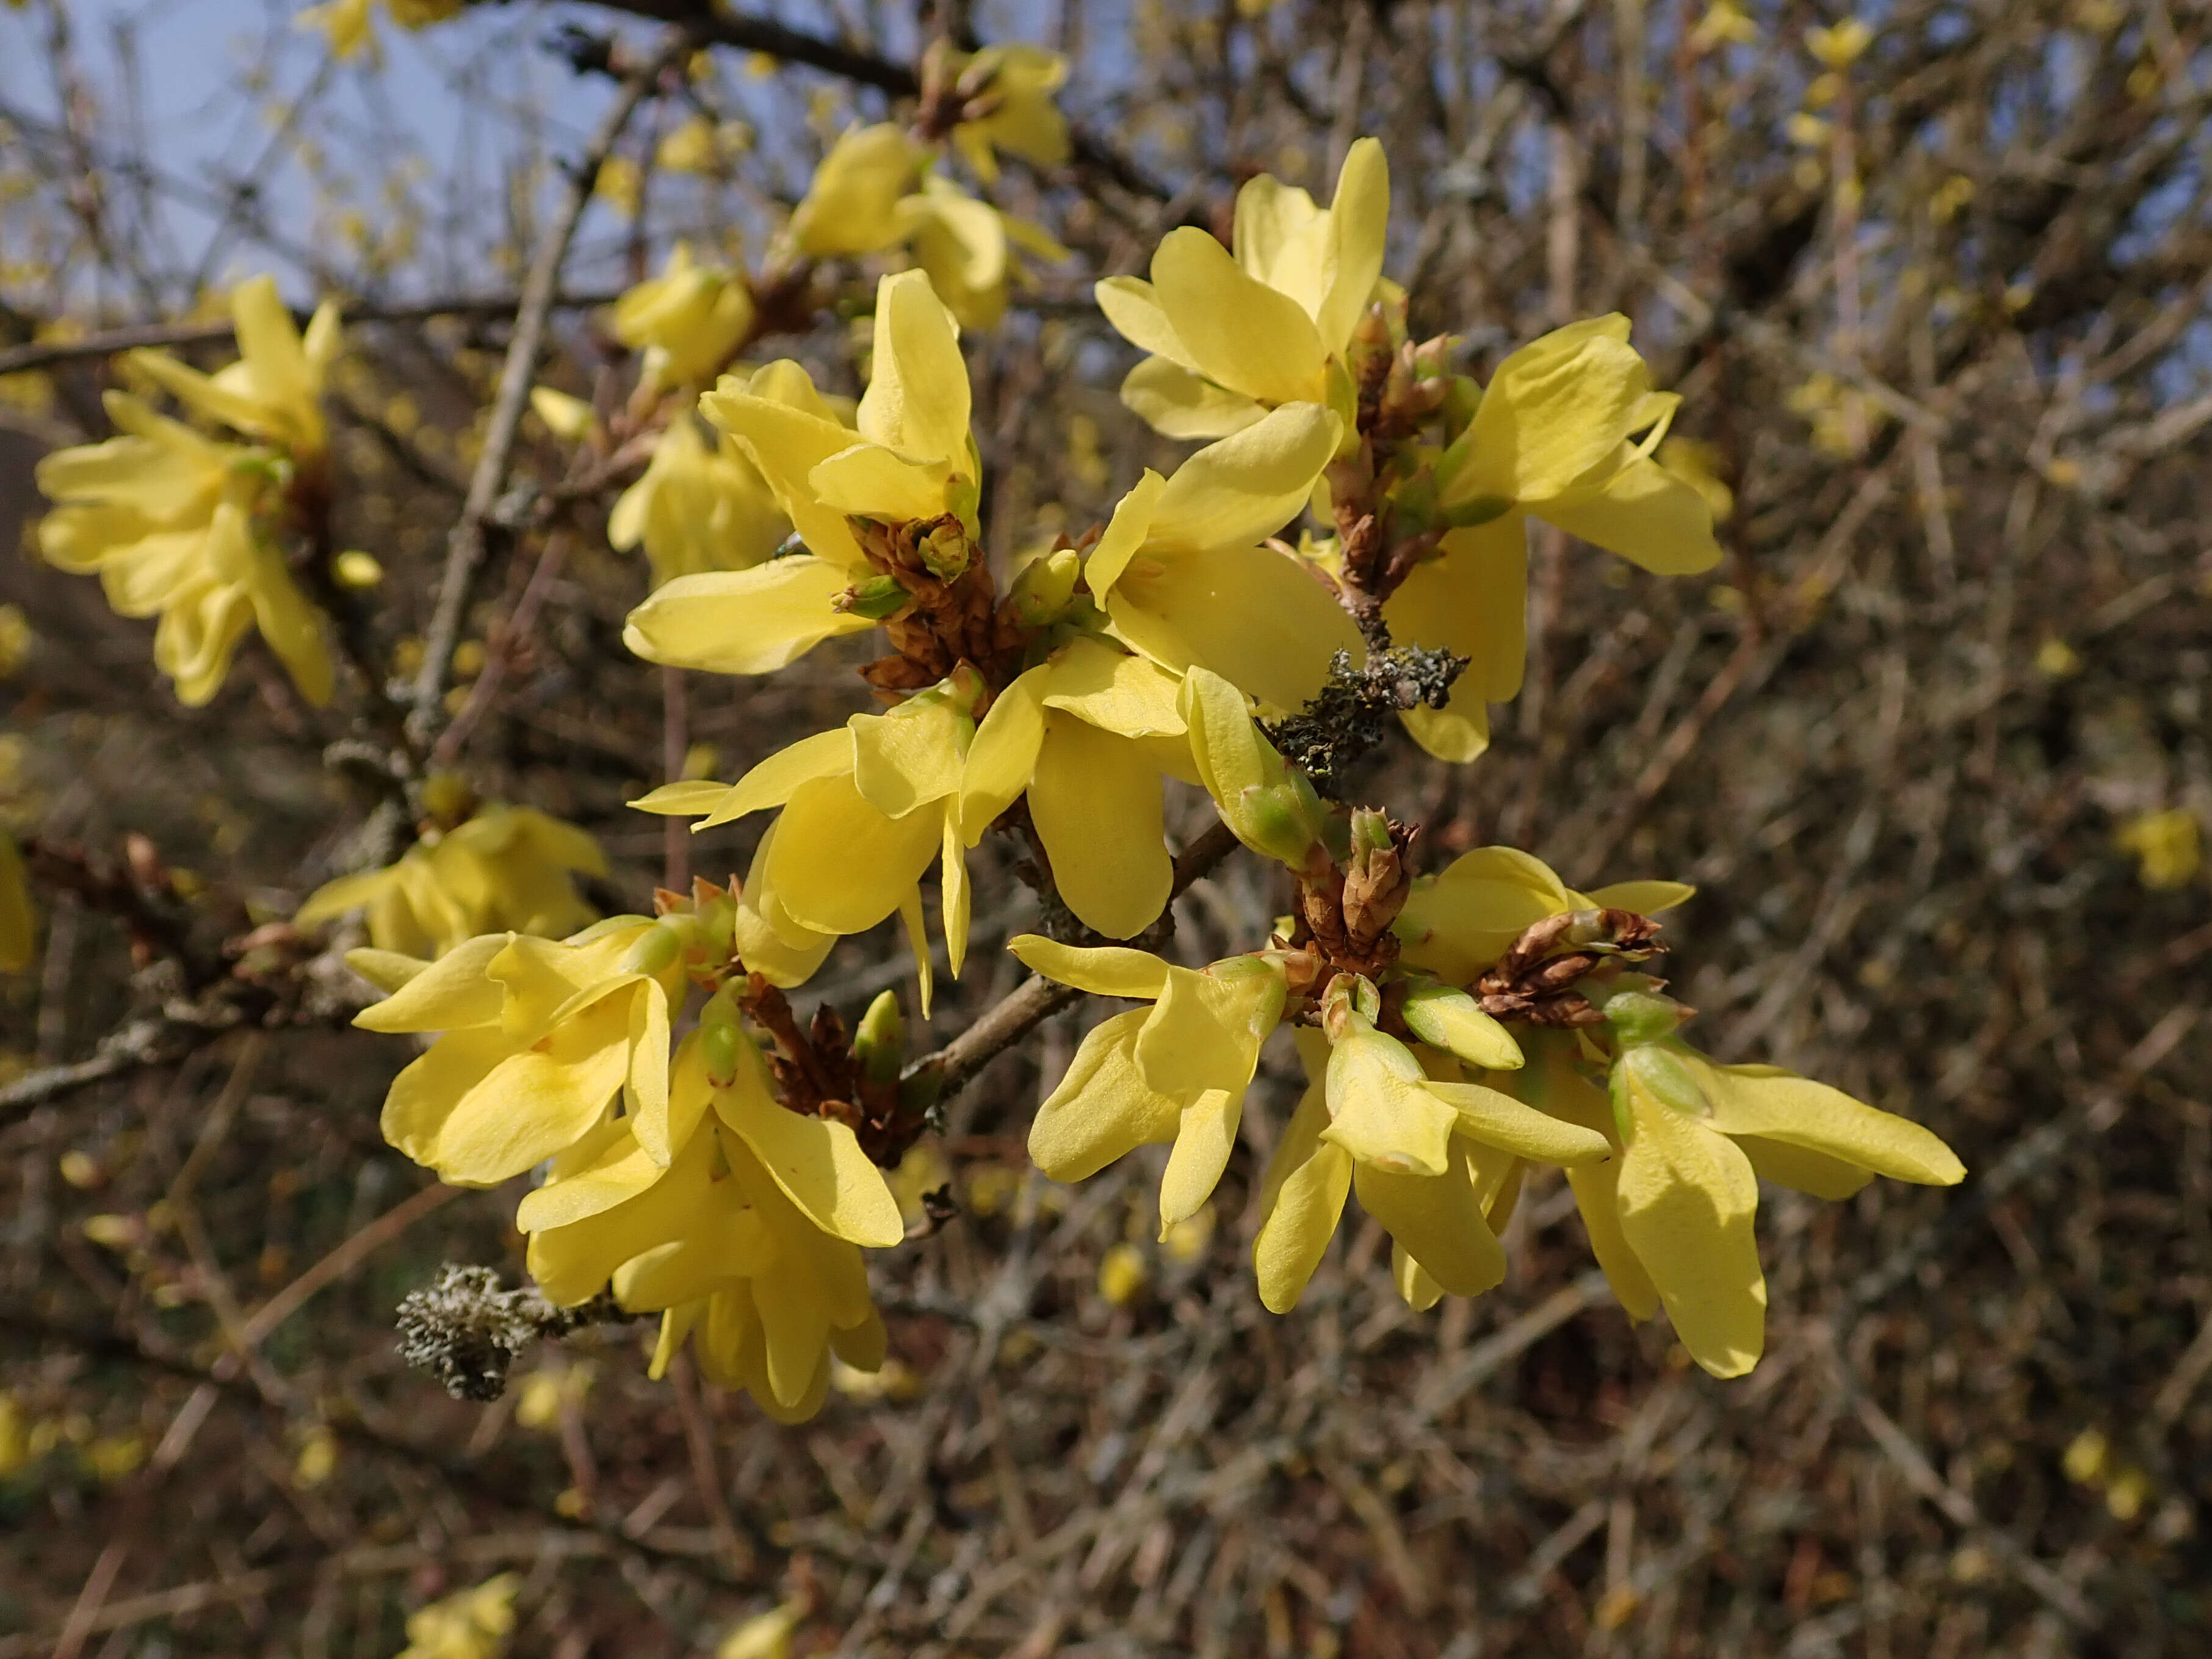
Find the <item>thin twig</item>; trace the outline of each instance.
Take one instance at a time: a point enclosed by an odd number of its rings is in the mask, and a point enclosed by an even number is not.
[[[428,749],[471,588],[485,556],[487,529],[503,489],[563,263],[600,170],[635,112],[669,65],[679,60],[693,44],[689,32],[679,32],[623,81],[622,88],[568,176],[567,191],[539,243],[526,280],[486,434],[459,520],[453,532],[422,667],[412,690],[410,726],[420,745]]]

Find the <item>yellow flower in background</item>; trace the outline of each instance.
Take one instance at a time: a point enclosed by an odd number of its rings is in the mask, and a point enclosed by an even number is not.
[[[681,940],[675,930],[644,918],[617,916],[561,943],[508,933],[471,939],[432,963],[372,949],[349,952],[348,963],[389,994],[355,1018],[362,1029],[389,1033],[437,1033],[429,1048],[398,1075],[388,1094],[380,1121],[387,1142],[453,1184],[489,1186],[522,1173],[600,1127],[610,1103],[620,1097],[627,1122],[653,1161],[665,1165],[673,1152],[667,1078],[671,1000],[682,989]]]
[[[916,188],[927,153],[897,124],[884,123],[850,129],[837,140],[816,169],[807,191],[793,212],[788,232],[799,252],[816,257],[857,256],[881,251],[901,240],[896,204]]]
[[[969,916],[961,807],[963,767],[976,726],[972,712],[979,686],[968,672],[878,714],[854,714],[842,729],[815,734],[769,757],[732,786],[702,781],[667,785],[630,804],[640,810],[667,816],[702,816],[696,831],[763,810],[782,808],[746,895],[767,914],[787,917],[813,934],[846,935],[866,931],[897,912],[906,918],[919,962],[929,955],[920,932],[919,881],[941,857],[942,919],[951,969],[957,976],[964,958]]]
[[[641,1147],[627,1122],[609,1122],[556,1158],[548,1182],[523,1200],[516,1222],[530,1237],[530,1269],[549,1300],[574,1306],[612,1282],[623,1307],[665,1313],[652,1374],[658,1378],[687,1340],[695,1339],[702,1373],[718,1385],[744,1388],[778,1420],[799,1421],[816,1412],[827,1391],[832,1356],[863,1371],[879,1368],[885,1335],[870,1300],[860,1248],[889,1248],[903,1239],[904,1224],[887,1182],[845,1124],[793,1112],[775,1101],[763,1057],[739,1025],[718,1018],[686,1039],[672,1068],[669,1119],[680,1148],[665,1169]]]
[[[591,922],[594,913],[575,890],[574,874],[607,875],[604,854],[588,833],[532,808],[491,805],[450,830],[420,842],[391,866],[339,878],[318,890],[299,908],[294,922],[305,927],[363,908],[373,947],[424,960],[438,957],[477,935],[509,931],[549,938],[562,938]]]
[[[1065,56],[1032,45],[1008,43],[966,56],[933,46],[931,68],[953,79],[969,111],[981,111],[954,125],[951,141],[979,179],[990,185],[998,178],[997,151],[1003,150],[1047,169],[1065,165],[1072,153],[1068,127],[1054,99],[1067,80],[1069,66]]]
[[[984,328],[996,324],[1005,309],[1010,283],[1021,274],[1012,248],[1056,263],[1071,256],[1041,228],[975,198],[927,169],[928,152],[898,125],[880,124],[849,130],[826,155],[793,216],[789,233],[795,248],[811,257],[856,257],[908,246],[942,301],[963,325]]]
[[[824,640],[866,630],[878,624],[867,617],[836,606],[849,587],[874,575],[843,513],[819,501],[809,482],[814,465],[861,443],[861,435],[817,392],[803,368],[781,360],[744,378],[726,374],[699,405],[710,422],[735,441],[807,548],[806,553],[776,558],[745,569],[708,571],[675,578],[662,585],[629,616],[624,636],[629,649],[651,661],[721,673],[768,673],[787,665]]]
[[[617,499],[610,515],[607,538],[616,550],[645,549],[655,588],[677,577],[708,571],[748,569],[767,562],[792,528],[757,468],[726,434],[710,449],[689,411],[672,414],[643,475]]]
[[[371,0],[325,0],[325,3],[311,6],[296,15],[295,27],[322,29],[336,57],[342,61],[349,60],[366,51],[374,54],[377,45],[373,27]],[[412,32],[456,15],[465,0],[385,0],[385,8],[394,23]]]
[[[1332,391],[1330,366],[1340,362],[1381,276],[1389,204],[1387,162],[1377,141],[1363,137],[1347,152],[1330,208],[1320,209],[1305,191],[1262,173],[1237,194],[1232,254],[1203,230],[1188,226],[1170,232],[1154,253],[1148,281],[1122,276],[1098,283],[1096,299],[1113,327],[1148,356],[1124,380],[1122,400],[1158,430],[1174,438],[1218,438],[1249,427],[1269,409],[1297,403],[1336,404],[1349,415],[1349,381]]]
[[[2122,826],[2115,838],[2119,848],[2137,855],[2141,884],[2152,890],[2166,890],[2188,885],[2202,868],[2200,831],[2195,813],[2188,808],[2174,808],[2138,816]]]
[[[24,867],[14,839],[3,830],[0,830],[0,972],[22,973],[36,960],[36,921]]]
[[[320,457],[327,444],[327,428],[319,405],[324,380],[340,343],[339,316],[335,302],[326,301],[316,310],[303,337],[278,295],[273,277],[264,275],[240,284],[231,294],[230,307],[240,360],[211,375],[202,374],[164,351],[140,348],[130,353],[126,362],[194,410],[284,450],[297,464],[307,464]]]
[[[1024,964],[1044,976],[1097,994],[1142,1000],[1154,1006],[1111,1017],[1086,1035],[1062,1080],[1036,1113],[1028,1139],[1031,1159],[1050,1179],[1068,1182],[1086,1178],[1141,1145],[1173,1142],[1160,1192],[1161,1236],[1205,1206],[1227,1165],[1261,1048],[1281,1018],[1286,988],[1281,967],[1261,956],[1231,957],[1200,971],[1174,966],[1149,953],[1123,947],[1079,948],[1026,933],[1008,945]]]
[[[268,453],[212,441],[127,394],[110,392],[104,403],[122,434],[100,443],[55,451],[38,463],[40,489],[58,505],[39,523],[38,543],[46,562],[74,574],[98,574],[111,606],[125,617],[157,617],[154,658],[187,706],[204,706],[219,690],[247,629],[257,628],[285,665],[302,696],[318,706],[328,701],[335,677],[320,620],[259,528],[277,487]]]
[[[672,247],[660,275],[630,288],[614,305],[611,320],[613,331],[624,345],[643,353],[642,383],[660,388],[702,384],[725,368],[750,337],[757,315],[744,272],[698,264],[686,242],[679,241]]]
[[[965,759],[959,806],[964,844],[975,847],[993,822],[1017,799],[1025,797],[1060,897],[1083,924],[1110,938],[1129,939],[1158,919],[1168,900],[1174,872],[1164,842],[1164,772],[1194,781],[1174,675],[1092,635],[1079,636],[1018,678],[995,699],[978,727]]]
[[[805,1616],[806,1604],[793,1601],[745,1620],[724,1637],[714,1650],[714,1659],[790,1659],[792,1634]]]
[[[406,1626],[409,1645],[397,1659],[498,1659],[515,1624],[513,1601],[522,1581],[520,1574],[508,1572],[428,1605],[410,1616]]]
[[[1321,691],[1334,652],[1364,654],[1356,626],[1304,561],[1260,544],[1301,513],[1342,435],[1338,416],[1307,402],[1281,408],[1188,457],[1166,481],[1149,471],[1117,507],[1106,532],[1084,562],[1084,578],[1117,636],[1171,671],[1205,666],[1267,705],[1296,710]]]
[[[1467,986],[1493,965],[1526,928],[1551,916],[1586,909],[1617,908],[1650,917],[1679,905],[1694,894],[1694,888],[1673,881],[1638,880],[1612,884],[1584,893],[1568,889],[1554,872],[1534,856],[1515,848],[1495,846],[1470,850],[1437,874],[1418,878],[1392,928],[1402,944],[1402,962],[1452,985]]]

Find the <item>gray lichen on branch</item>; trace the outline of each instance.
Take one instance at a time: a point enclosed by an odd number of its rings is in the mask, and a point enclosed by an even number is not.
[[[447,1263],[430,1285],[407,1294],[397,1310],[398,1350],[409,1364],[433,1372],[454,1398],[487,1402],[502,1395],[514,1357],[534,1340],[556,1340],[589,1325],[625,1322],[641,1316],[622,1309],[606,1291],[575,1307],[562,1308],[550,1304],[532,1286],[505,1291],[494,1268]]]
[[[1373,653],[1357,668],[1345,650],[1334,653],[1327,684],[1303,712],[1261,725],[1285,760],[1306,771],[1317,791],[1331,799],[1343,799],[1352,767],[1382,744],[1399,713],[1419,706],[1442,710],[1469,659],[1443,649],[1406,645]]]

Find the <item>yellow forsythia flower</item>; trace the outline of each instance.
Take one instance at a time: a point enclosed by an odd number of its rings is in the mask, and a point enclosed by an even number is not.
[[[678,1052],[669,1085],[667,1122],[680,1145],[665,1165],[641,1146],[631,1119],[603,1124],[555,1158],[549,1181],[523,1200],[516,1224],[530,1236],[529,1267],[543,1293],[557,1304],[574,1306],[611,1283],[623,1307],[665,1312],[652,1374],[659,1377],[687,1340],[694,1341],[702,1375],[719,1386],[744,1387],[770,1415],[791,1422],[812,1415],[827,1394],[832,1357],[866,1372],[881,1367],[886,1335],[870,1301],[860,1248],[888,1248],[903,1239],[904,1225],[887,1182],[845,1124],[791,1111],[774,1098],[765,1063],[740,1025],[703,1021]]]
[[[1065,260],[1068,252],[1040,228],[969,196],[949,181],[926,173],[927,152],[902,128],[888,123],[848,130],[824,158],[793,216],[789,234],[799,252],[814,257],[860,256],[908,246],[942,301],[963,326],[992,327],[1004,313],[1010,283],[1021,273],[1009,245],[1048,260]]]
[[[2155,891],[2187,886],[2202,867],[2200,830],[2195,813],[2187,808],[2175,808],[2142,815],[2124,824],[2115,837],[2119,847],[2138,856],[2142,884]]]
[[[1083,635],[1022,674],[997,696],[976,731],[963,768],[959,808],[963,843],[972,848],[1014,799],[1025,799],[1060,896],[1079,920],[1109,938],[1131,938],[1157,920],[1167,902],[1174,872],[1164,841],[1164,774],[1192,777],[1176,678],[1156,665],[1091,635]]]
[[[1244,185],[1237,199],[1233,255],[1205,231],[1188,226],[1169,233],[1152,257],[1149,281],[1123,276],[1099,282],[1095,296],[1110,324],[1148,356],[1124,380],[1122,399],[1158,430],[1175,438],[1222,437],[1253,424],[1267,410],[1292,404],[1331,402],[1330,369],[1344,355],[1381,275],[1389,206],[1387,165],[1379,143],[1364,137],[1347,152],[1330,208],[1318,209],[1306,191],[1262,173]]]
[[[663,387],[702,383],[725,368],[750,337],[757,314],[744,272],[700,265],[686,243],[679,241],[672,250],[661,274],[629,289],[617,301],[612,313],[612,330],[623,344],[644,353],[643,380],[651,386]]]
[[[1026,933],[1008,946],[1034,972],[1093,994],[1144,1000],[1153,1006],[1111,1017],[1086,1035],[1061,1082],[1037,1110],[1029,1136],[1030,1156],[1048,1177],[1066,1182],[1084,1179],[1141,1145],[1173,1142],[1159,1196],[1162,1235],[1205,1206],[1227,1164],[1261,1047],[1281,1018],[1285,983],[1280,965],[1261,956],[1237,956],[1196,970],[1174,966],[1147,952],[1121,947],[1080,948]]]
[[[789,1659],[792,1633],[805,1615],[805,1604],[795,1601],[747,1620],[726,1634],[715,1649],[714,1659]]]
[[[941,856],[942,920],[951,969],[957,976],[965,956],[970,900],[961,835],[963,768],[975,728],[971,708],[979,685],[970,670],[878,714],[854,714],[843,729],[815,734],[770,757],[732,786],[708,783],[670,784],[630,804],[640,810],[670,816],[702,815],[702,830],[764,809],[781,807],[746,886],[747,899],[768,915],[785,917],[817,936],[860,933],[899,912],[915,936],[918,962],[928,957],[920,936],[919,880]]]
[[[46,561],[74,574],[99,574],[112,606],[126,617],[159,616],[154,657],[187,705],[206,704],[221,687],[237,646],[249,628],[258,628],[311,703],[328,701],[334,675],[319,617],[297,589],[271,537],[294,474],[321,468],[328,435],[319,402],[323,377],[338,342],[337,314],[328,304],[318,311],[303,339],[266,276],[240,285],[231,301],[241,360],[209,377],[158,351],[133,351],[131,364],[190,406],[274,447],[243,446],[212,441],[125,393],[109,392],[105,404],[123,436],[48,454],[38,465],[39,487],[59,505],[40,523],[39,544]]]
[[[946,52],[937,64],[967,99],[967,108],[981,108],[984,112],[955,125],[951,141],[978,177],[987,184],[995,182],[999,173],[995,152],[1001,149],[1047,168],[1065,165],[1071,153],[1069,126],[1053,100],[1067,79],[1069,66],[1065,56],[1030,44],[994,46],[970,56]]]
[[[682,987],[681,941],[676,932],[642,917],[616,917],[562,943],[509,933],[471,939],[431,963],[375,949],[351,951],[348,963],[390,994],[355,1018],[356,1026],[386,1033],[437,1033],[429,1048],[398,1076],[386,1098],[380,1125],[389,1144],[453,1184],[492,1185],[527,1170],[601,1127],[609,1103],[619,1095],[629,1126],[650,1159],[665,1167],[674,1152],[668,1091],[670,1000]]]
[[[337,878],[308,897],[294,917],[298,925],[309,926],[364,908],[373,946],[410,957],[437,957],[479,934],[508,931],[552,938],[562,937],[589,923],[593,913],[574,888],[574,873],[605,876],[605,858],[588,833],[532,808],[491,805],[452,830],[418,842],[393,866]]]
[[[0,972],[18,973],[26,971],[36,958],[36,931],[35,916],[20,854],[12,837],[0,830]]]
[[[409,1645],[397,1659],[498,1659],[515,1624],[513,1601],[521,1583],[520,1575],[509,1572],[424,1607],[409,1617],[406,1626]]]
[[[1465,522],[1443,537],[1440,556],[1418,566],[1385,604],[1383,615],[1398,642],[1444,647],[1471,658],[1446,709],[1413,708],[1404,718],[1408,729],[1429,752],[1446,760],[1470,761],[1488,745],[1487,705],[1517,694],[1525,658],[1526,518],[1539,519],[1660,574],[1696,574],[1719,562],[1710,494],[1691,477],[1650,459],[1680,398],[1651,390],[1647,367],[1628,343],[1629,319],[1617,314],[1574,324],[1543,337],[1507,356],[1484,392],[1470,426],[1435,462],[1441,508]]]
[[[643,546],[656,587],[677,577],[714,570],[744,570],[766,562],[792,528],[759,471],[727,434],[709,449],[690,412],[672,416],[644,474],[618,498],[609,518],[609,543],[621,551]]]
[[[336,57],[343,62],[367,51],[374,53],[376,45],[372,20],[371,0],[325,0],[325,3],[309,7],[296,16],[295,27],[320,29],[324,32]],[[455,15],[465,0],[385,0],[386,9],[395,23],[413,32]]]

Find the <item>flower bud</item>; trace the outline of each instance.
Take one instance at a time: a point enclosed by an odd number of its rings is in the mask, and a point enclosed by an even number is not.
[[[1365,976],[1338,973],[1322,993],[1321,1011],[1324,1030],[1333,1043],[1345,1042],[1358,1033],[1371,1031],[1381,1014],[1382,1000],[1378,989]]]
[[[1625,1048],[1658,1043],[1670,1037],[1688,1016],[1687,1011],[1670,998],[1646,989],[1624,988],[1606,999],[1602,1010],[1615,1038]]]
[[[968,569],[973,548],[962,527],[940,523],[922,538],[916,550],[923,567],[940,580],[950,583],[958,579]]]
[[[1217,802],[1220,813],[1239,840],[1252,849],[1296,869],[1303,867],[1316,842],[1313,828],[1296,791],[1285,785],[1269,787],[1253,785],[1242,789],[1233,799]]]
[[[1407,1028],[1424,1042],[1449,1053],[1466,1063],[1490,1070],[1518,1069],[1523,1063],[1523,1055],[1510,1033],[1496,1019],[1483,1012],[1472,997],[1454,987],[1432,983],[1409,992],[1401,1010]]]
[[[1670,1048],[1652,1042],[1626,1048],[1615,1060],[1611,1071],[1609,1092],[1617,1128],[1624,1142],[1634,1138],[1632,1095],[1638,1095],[1693,1119],[1710,1117],[1713,1108],[1687,1068]]]
[[[1081,555],[1073,549],[1060,549],[1031,561],[1015,576],[1011,596],[1015,617],[1024,628],[1040,628],[1058,618],[1073,600],[1081,567]]]
[[[623,971],[657,975],[665,971],[679,957],[684,942],[678,929],[663,920],[645,928],[629,948]]]
[[[709,1082],[717,1088],[732,1087],[738,1079],[746,1038],[739,1020],[738,1010],[726,986],[712,996],[701,1010],[699,1031],[703,1060]]]
[[[886,621],[911,603],[911,593],[891,575],[878,575],[852,586],[836,599],[833,608],[846,613],[858,615],[874,621]]]
[[[854,1039],[853,1050],[867,1083],[884,1087],[896,1082],[902,1060],[905,1038],[902,1011],[896,992],[886,989],[877,997],[865,1013]]]

